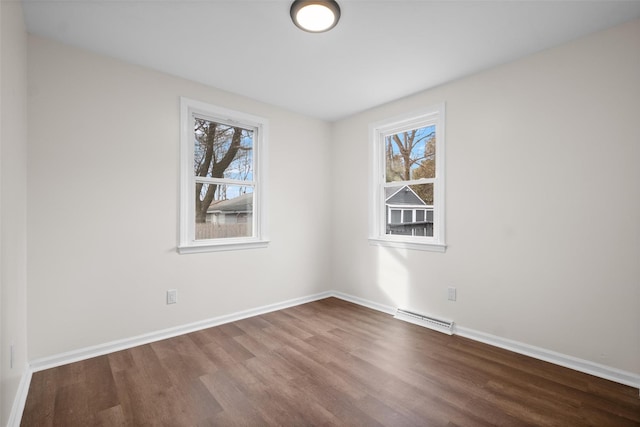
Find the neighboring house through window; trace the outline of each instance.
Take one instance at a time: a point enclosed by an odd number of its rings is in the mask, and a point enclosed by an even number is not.
[[[424,236],[433,236],[433,206],[429,205],[412,190],[410,186],[405,185],[400,187],[396,186],[392,187],[385,187],[386,227],[386,234],[391,235]]]
[[[267,245],[264,215],[265,211],[264,188],[264,155],[266,148],[267,120],[262,118],[181,97],[181,219],[179,252],[183,253],[263,247]]]
[[[370,126],[370,134],[372,155],[371,176],[370,225],[370,243],[407,248],[440,251],[445,251],[444,202],[444,105],[442,104],[414,113],[375,123]]]

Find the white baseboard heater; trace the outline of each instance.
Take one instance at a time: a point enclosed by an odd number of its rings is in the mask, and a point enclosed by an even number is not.
[[[453,335],[454,329],[454,322],[440,319],[425,315],[416,313],[401,309],[398,308],[394,318],[428,328],[450,335]]]

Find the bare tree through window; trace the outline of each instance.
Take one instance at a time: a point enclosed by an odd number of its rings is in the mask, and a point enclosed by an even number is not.
[[[206,118],[194,117],[194,173],[196,178],[195,191],[195,207],[196,239],[251,236],[252,201],[253,187],[250,183],[253,179],[253,145],[254,131],[240,127],[221,123]]]

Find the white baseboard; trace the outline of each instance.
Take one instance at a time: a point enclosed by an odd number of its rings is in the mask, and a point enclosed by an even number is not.
[[[64,365],[154,342],[247,318],[299,305],[330,297],[334,297],[382,312],[393,315],[397,310],[393,307],[381,304],[337,291],[327,291],[311,295],[225,315],[145,334],[70,351],[47,357],[31,360],[30,365],[31,373]]]
[[[397,309],[394,307],[377,303],[369,300],[364,299],[337,291],[330,291],[329,295],[355,304],[370,308],[377,311],[392,315],[395,315]]]
[[[24,410],[32,376],[32,371],[28,365],[21,377],[19,385],[16,393],[7,424],[7,427],[19,427],[21,422],[22,416]]]
[[[455,334],[464,337],[531,357],[595,376],[640,389],[640,375],[604,365],[534,346],[478,331],[468,328],[456,326],[456,330]]]
[[[396,314],[396,308],[337,291],[327,291],[321,293],[242,311],[180,326],[68,352],[31,361],[25,381],[25,390],[20,389],[25,402],[28,389],[31,373],[98,356],[204,329],[255,316],[330,297],[334,297],[381,312],[391,315]],[[455,334],[481,342],[552,363],[640,389],[640,375],[599,364],[515,341],[510,340],[456,325]]]
[[[523,343],[515,341],[456,325],[454,334],[501,348],[575,370],[636,388],[640,389],[640,375],[604,365]],[[357,304],[392,315],[396,313],[396,308],[374,302],[333,290],[330,294],[335,297]]]
[[[311,302],[332,296],[332,292],[328,291],[308,296],[297,298],[256,308],[207,319],[200,321],[119,340],[71,351],[31,361],[30,365],[32,372],[36,372],[47,369],[99,356],[153,342],[228,323],[263,314]]]

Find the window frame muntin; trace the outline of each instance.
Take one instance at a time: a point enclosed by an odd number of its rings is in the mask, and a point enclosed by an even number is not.
[[[426,108],[369,124],[370,177],[369,218],[369,243],[373,245],[442,252],[446,252],[445,227],[445,103],[440,103]],[[436,171],[435,178],[424,178],[416,180],[385,182],[386,167],[384,154],[386,137],[398,133],[432,125],[436,126]],[[404,185],[428,184],[433,183],[434,199],[433,211],[434,219],[434,237],[390,235],[386,235],[385,187],[392,187]]]
[[[266,175],[268,132],[268,120],[265,118],[188,98],[180,97],[180,122],[181,126],[180,145],[180,203],[179,238],[177,250],[180,254],[259,248],[268,246],[266,225],[267,219],[266,214],[267,208],[264,194],[266,190]],[[253,180],[248,181],[223,178],[197,177],[193,174],[194,146],[193,132],[195,117],[254,131],[253,146]],[[224,183],[234,185],[250,185],[253,189],[253,201],[252,236],[248,237],[209,239],[195,240],[195,185],[197,181],[207,183]]]

